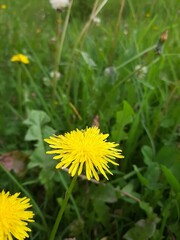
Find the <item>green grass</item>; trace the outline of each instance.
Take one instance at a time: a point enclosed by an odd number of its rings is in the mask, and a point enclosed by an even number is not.
[[[117,27],[120,4],[118,0],[110,1],[103,7],[98,15],[101,19],[101,24],[97,27],[93,22],[88,26],[86,31],[81,35],[82,30],[89,19],[93,5],[93,1],[75,1],[72,9],[58,68],[62,75],[56,86],[56,94],[53,95],[51,72],[55,69],[56,49],[57,14],[52,9],[48,1],[34,0],[23,2],[6,0],[7,9],[0,9],[1,42],[0,81],[0,106],[1,110],[0,127],[0,154],[11,153],[15,150],[25,153],[29,158],[22,177],[12,171],[7,173],[0,168],[1,180],[0,189],[4,189],[13,193],[20,190],[24,195],[28,193],[36,204],[34,208],[36,215],[36,223],[32,224],[31,240],[48,239],[65,191],[71,180],[66,172],[56,170],[54,161],[45,154],[46,146],[42,139],[54,133],[61,134],[74,129],[92,126],[95,116],[99,116],[100,131],[110,134],[109,140],[119,142],[125,158],[120,162],[120,166],[112,169],[114,173],[109,182],[101,181],[99,185],[79,179],[78,184],[75,189],[67,208],[57,236],[57,240],[72,237],[79,239],[124,239],[143,240],[176,239],[180,238],[179,220],[180,202],[180,174],[180,151],[179,147],[180,135],[179,129],[180,123],[180,89],[179,84],[180,72],[178,67],[180,63],[179,43],[180,39],[178,0],[140,1],[126,0],[120,23]],[[30,64],[26,66],[10,62],[11,55],[21,52],[30,58]],[[161,34],[168,29],[168,38],[160,55],[155,54],[154,49],[158,42]],[[135,69],[139,65],[147,67],[147,73],[142,77]],[[65,21],[67,10],[64,10],[61,17],[62,25]],[[111,74],[105,74],[105,69],[111,67]],[[21,82],[18,80],[21,73]]]

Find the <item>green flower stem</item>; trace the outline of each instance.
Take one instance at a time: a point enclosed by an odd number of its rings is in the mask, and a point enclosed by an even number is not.
[[[77,216],[79,220],[81,220],[81,216],[76,203],[72,195],[71,194],[70,199],[72,203]],[[62,172],[60,171],[58,171],[58,174],[62,183],[62,184],[64,187],[67,192],[68,186],[64,177],[63,176]]]
[[[22,72],[21,63],[19,63],[18,74],[18,102],[19,112],[22,113],[22,91],[23,93],[22,88]]]
[[[73,189],[76,182],[77,178],[78,175],[76,174],[72,180],[70,185],[66,192],[65,197],[63,201],[62,205],[57,216],[55,223],[51,232],[51,234],[49,240],[54,240],[60,223],[64,212],[66,208],[68,201],[71,195],[71,193]]]

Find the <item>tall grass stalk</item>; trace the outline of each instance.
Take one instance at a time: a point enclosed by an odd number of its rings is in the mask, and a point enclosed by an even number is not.
[[[62,51],[65,38],[69,21],[71,10],[73,4],[73,0],[71,0],[68,9],[64,25],[62,28],[62,26],[61,11],[57,11],[57,41],[56,48],[55,59],[54,74],[53,80],[52,82],[53,84],[52,91],[53,89],[52,94],[53,100],[55,99],[57,84],[57,76],[56,72],[59,72],[59,67],[61,60]],[[61,32],[62,30],[62,34]]]
[[[64,90],[65,88],[67,89],[66,92],[68,96],[69,94],[72,82],[72,77],[73,77],[76,70],[78,64],[79,54],[80,51],[75,51],[77,50],[79,43],[80,45],[79,50],[81,50],[83,46],[83,44],[85,37],[88,32],[93,20],[99,13],[107,3],[108,1],[109,0],[105,0],[100,4],[98,5],[99,2],[100,1],[96,0],[93,6],[93,8],[88,21],[87,21],[77,39],[74,45],[73,50],[71,55],[71,59],[69,65],[66,72],[66,76],[64,84]],[[74,59],[75,59],[75,64],[71,64]],[[76,53],[76,58],[75,58],[74,57]]]
[[[114,34],[112,38],[113,39],[112,42],[111,53],[109,57],[109,66],[113,65],[112,64],[113,59],[115,50],[117,43],[119,40],[118,38],[120,26],[122,18],[122,16],[125,4],[125,0],[121,0],[120,3],[120,8],[118,17],[115,28]]]

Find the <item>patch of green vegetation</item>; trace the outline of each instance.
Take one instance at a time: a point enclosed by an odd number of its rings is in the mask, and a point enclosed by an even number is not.
[[[7,9],[0,9],[1,42],[0,81],[0,98],[1,104],[0,133],[1,137],[0,144],[1,162],[5,160],[4,154],[17,150],[27,155],[25,167],[23,174],[18,174],[13,171],[7,172],[0,168],[1,179],[0,189],[28,193],[37,205],[34,209],[36,216],[36,222],[32,224],[31,240],[48,239],[60,205],[71,179],[65,171],[56,170],[54,162],[51,157],[44,155],[47,147],[43,141],[44,137],[49,137],[52,133],[61,134],[77,128],[81,129],[92,125],[95,120],[103,133],[108,132],[110,141],[119,142],[125,158],[119,162],[120,166],[112,168],[114,175],[110,177],[110,182],[102,181],[98,184],[80,178],[66,210],[56,240],[68,237],[76,237],[76,239],[110,239],[143,240],[176,239],[180,239],[179,220],[180,198],[180,141],[180,87],[179,83],[180,71],[178,67],[180,63],[179,43],[180,39],[179,0],[169,1],[164,0],[154,1],[134,1],[130,0],[124,1],[75,1],[72,7],[66,33],[65,26],[68,9],[64,9],[61,14],[52,9],[48,1],[14,1],[6,0]],[[30,64],[10,62],[11,56],[21,52],[29,58]],[[101,20],[99,24],[88,19],[96,2],[99,7],[103,3],[107,3],[100,8],[97,16]],[[57,81],[52,75],[55,70],[60,72],[61,76]],[[119,4],[125,2],[124,8]],[[61,42],[64,32],[65,40]]]

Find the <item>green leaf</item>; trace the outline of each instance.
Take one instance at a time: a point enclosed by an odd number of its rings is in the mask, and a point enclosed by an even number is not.
[[[53,134],[54,134],[55,131],[50,127],[46,125],[50,120],[48,116],[45,112],[41,111],[32,110],[29,115],[27,120],[24,123],[29,127],[26,134],[25,139],[27,141],[36,141],[35,145],[35,149],[32,153],[30,157],[30,161],[28,165],[29,169],[37,167],[39,168],[39,177],[38,175],[39,180],[45,187],[46,188],[50,189],[52,185],[49,181],[50,180],[50,176],[54,176],[55,162],[56,161],[53,161],[51,156],[47,155],[46,154],[44,138],[48,137]],[[48,174],[48,179],[47,176],[47,172]]]
[[[29,128],[26,134],[25,139],[27,141],[35,141],[35,140],[39,141],[43,141],[43,131],[44,125],[48,123],[50,120],[50,119],[46,113],[42,111],[32,110],[29,114],[28,119],[24,121],[24,124],[28,126],[29,126]],[[46,135],[48,130],[50,133],[50,129],[45,129]]]
[[[137,175],[139,180],[140,180],[141,184],[147,186],[148,185],[148,181],[140,172],[136,165],[133,165],[133,167]]]
[[[42,126],[47,123],[50,122],[50,118],[48,116],[44,111],[38,110],[33,110],[29,113],[28,117],[29,118],[24,121],[25,126],[26,125],[30,125],[28,126],[34,125],[38,125]]]
[[[41,129],[39,125],[33,125],[30,127],[29,128],[25,136],[25,141],[33,141],[42,139]]]
[[[112,128],[112,132],[111,130],[112,137],[114,141],[119,141],[123,139],[126,139],[128,136],[124,129],[126,125],[132,122],[133,118],[134,112],[132,108],[127,101],[123,101],[123,108],[122,110],[117,112],[116,115],[116,122],[114,126]]]
[[[171,117],[167,118],[162,119],[161,124],[160,122],[160,126],[166,128],[173,127],[175,123],[175,121],[172,117],[173,116],[169,115]]]
[[[96,199],[96,200],[93,201],[93,206],[96,213],[98,217],[97,221],[98,219],[104,226],[108,226],[107,225],[109,221],[109,207],[103,202]]]
[[[146,213],[148,218],[150,218],[154,215],[153,210],[153,208],[149,205],[151,204],[141,201],[139,204],[140,208],[144,210]]]
[[[92,190],[91,197],[92,197],[94,201],[95,199],[102,202],[113,203],[117,201],[116,191],[114,187],[111,185],[109,184],[105,184],[107,185],[99,185],[93,188]]]
[[[45,155],[45,151],[44,150],[41,146],[41,145],[40,141],[39,143],[37,143],[36,147],[31,156],[30,157],[30,161],[28,165],[28,169],[29,168],[37,167],[44,168],[44,164],[45,166],[44,162],[45,160],[48,156]]]
[[[153,235],[156,229],[156,227],[157,219],[151,220],[141,219],[134,225],[136,226],[132,228],[122,237],[127,240],[146,240],[150,239]]]
[[[152,148],[148,146],[144,145],[141,149],[141,151],[144,157],[144,163],[148,166],[150,166],[153,162],[153,158],[154,154]]]
[[[148,167],[146,172],[144,176],[148,181],[148,183],[147,187],[152,190],[156,190],[159,189],[160,185],[161,186],[159,182],[160,174],[161,172],[160,167],[158,163],[154,163],[152,164]]]
[[[174,146],[165,146],[163,147],[162,147],[155,157],[155,161],[156,161],[161,164],[167,167],[173,174],[177,179],[180,182],[180,150],[178,149]]]
[[[140,194],[138,194],[138,193],[134,191],[135,187],[135,186],[134,182],[130,182],[122,188],[119,192],[120,194],[121,192],[120,197],[120,199],[122,199],[127,202],[131,203],[133,204],[138,202],[135,199],[131,198],[125,194],[123,193],[126,193],[130,195],[135,198],[139,198],[138,199],[140,198]],[[118,191],[118,189],[116,190]]]
[[[52,168],[47,167],[49,168],[44,168],[40,171],[39,176],[39,180],[41,184],[45,186],[45,188],[50,190],[53,189],[54,183],[55,185],[54,179],[55,171],[57,171],[54,166],[54,168],[50,167]]]
[[[178,194],[180,191],[180,185],[178,181],[174,175],[172,173],[167,167],[162,165],[161,168],[164,174],[167,181],[171,186],[174,191],[174,192]]]
[[[55,130],[52,128],[48,126],[44,126],[43,129],[42,133],[43,137],[43,139],[48,137],[54,134],[55,134]]]
[[[92,68],[96,67],[96,63],[94,61],[89,55],[87,52],[81,51],[81,54],[86,64],[91,68]]]
[[[31,160],[28,165],[29,168],[37,167],[44,168],[48,168],[50,166],[55,166],[56,161],[54,160],[52,160],[52,156],[48,155],[45,152],[45,150],[42,146],[41,142],[38,142],[36,145],[36,147],[32,154],[31,153],[30,160]]]

